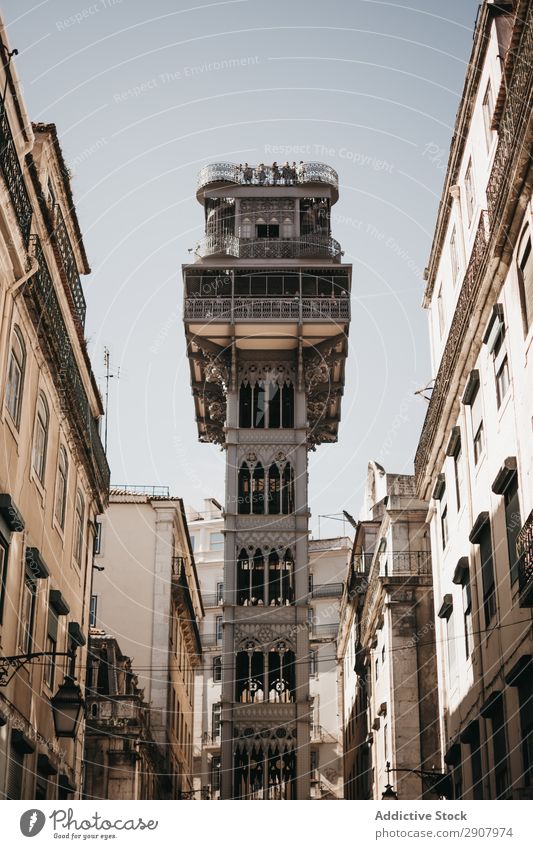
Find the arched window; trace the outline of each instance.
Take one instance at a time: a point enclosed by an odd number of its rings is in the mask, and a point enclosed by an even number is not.
[[[252,425],[252,385],[242,383],[240,388],[239,397],[239,427],[244,428],[250,428]]]
[[[282,388],[282,421],[281,426],[284,428],[292,428],[294,425],[294,389],[292,383],[288,384],[284,384]]]
[[[252,512],[255,514],[260,515],[265,512],[265,476],[263,467],[261,463],[257,463],[254,469],[252,479]]]
[[[240,230],[240,234],[242,238],[252,238],[252,223],[250,218],[245,217],[242,222]]]
[[[238,478],[238,514],[246,514],[250,513],[251,495],[251,488],[250,471],[246,463],[243,463],[239,471]]]
[[[8,368],[5,403],[12,420],[18,429],[20,421],[20,414],[22,403],[25,368],[26,356],[25,348],[22,335],[18,327],[14,326]]]
[[[278,384],[274,382],[270,382],[268,385],[268,428],[280,428],[281,424],[281,390]]]
[[[279,514],[281,511],[281,477],[279,467],[274,462],[270,467],[269,471],[268,486],[268,510],[269,514]]]
[[[35,427],[33,453],[33,467],[40,481],[43,482],[45,473],[49,424],[49,411],[47,402],[43,393],[41,391],[38,397]]]
[[[533,322],[533,257],[531,233],[527,228],[523,237],[518,254],[518,276],[524,330],[526,336]]]
[[[233,797],[237,799],[256,800],[290,800],[296,798],[296,756],[292,741],[264,740],[253,740],[253,745],[239,743],[235,748],[234,761],[234,772]]]
[[[282,476],[282,490],[281,494],[282,508],[282,513],[286,515],[291,514],[294,510],[294,477],[292,467],[290,463],[286,463]]]
[[[66,508],[68,481],[68,463],[67,452],[63,445],[60,445],[58,455],[58,461],[56,487],[55,512],[55,518],[61,528],[64,528]]]
[[[268,657],[268,702],[282,702],[286,703],[295,701],[295,673],[294,652],[290,650],[285,642],[281,641],[276,645],[275,650],[269,652]]]
[[[75,509],[74,536],[74,545],[73,554],[76,565],[81,566],[83,553],[84,531],[84,500],[80,490],[77,490],[76,496]]]
[[[294,563],[291,551],[288,548],[280,561],[279,553],[272,549],[269,556],[268,565],[268,604],[272,606],[290,605],[294,600],[293,583]]]
[[[252,641],[245,646],[245,650],[238,652],[236,658],[236,667],[235,698],[237,702],[244,703],[250,703],[263,702],[265,699],[264,680],[264,656],[262,652],[257,650],[257,647]]]
[[[291,218],[285,217],[283,223],[282,234],[284,238],[292,238],[293,234],[293,226]]]
[[[248,557],[247,551],[243,548],[240,552],[237,563],[237,603],[243,606],[256,605],[260,606],[264,604],[264,563],[262,551],[258,548],[252,558]]]
[[[253,388],[253,428],[265,428],[265,388],[257,383]]]

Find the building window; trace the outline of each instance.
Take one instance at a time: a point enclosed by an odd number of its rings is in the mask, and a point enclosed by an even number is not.
[[[508,787],[507,758],[507,745],[506,741],[503,696],[499,696],[492,707],[490,716],[492,727],[492,736],[493,756],[496,798],[501,798],[506,795]]]
[[[20,421],[20,414],[22,402],[26,357],[25,348],[21,332],[18,327],[14,327],[13,332],[7,377],[6,394],[6,407],[14,423],[18,428]]]
[[[472,629],[472,600],[470,576],[470,571],[467,566],[462,581],[463,618],[464,622],[465,649],[466,657],[469,658],[473,650]]]
[[[277,382],[270,381],[263,384],[258,383],[254,385],[242,383],[239,392],[239,428],[269,428],[273,429],[286,428],[292,428],[294,420],[294,389],[291,383],[284,383],[280,386]]]
[[[194,536],[190,536],[190,540],[191,550],[193,553],[195,550],[195,538]]]
[[[475,202],[474,177],[473,176],[473,164],[470,158],[465,174],[464,182],[465,190],[465,198],[468,224],[470,225],[472,221],[474,212]]]
[[[311,649],[309,655],[309,675],[313,677],[318,674],[318,651],[315,649]]]
[[[20,648],[24,654],[31,652],[33,647],[37,589],[37,583],[27,574],[24,580],[20,621]]]
[[[48,405],[42,391],[38,397],[33,450],[33,467],[40,481],[44,482],[46,462],[49,422],[49,414]]]
[[[520,723],[522,750],[523,769],[525,785],[529,787],[533,786],[533,677],[530,670],[529,674],[522,675],[518,686],[518,690],[520,710]]]
[[[97,595],[93,594],[90,599],[89,627],[95,628],[97,619],[97,603],[98,599]]]
[[[222,656],[216,656],[213,660],[213,670],[212,668],[213,682],[218,683],[222,681]]]
[[[461,441],[460,437],[455,447],[453,456],[456,503],[457,511],[459,511],[461,507],[464,476],[464,472]]]
[[[222,643],[223,629],[223,616],[216,616],[216,640],[217,644]]]
[[[518,278],[524,330],[526,336],[533,322],[533,254],[532,250],[531,237],[527,230],[527,236],[522,242],[523,246],[519,254],[518,267]]]
[[[223,582],[217,582],[216,595],[217,601],[217,605],[221,605],[223,604],[224,596],[224,586]]]
[[[101,554],[102,546],[102,532],[103,528],[101,520],[95,518],[94,528],[93,549],[93,553],[95,556]]]
[[[453,613],[453,605],[452,605],[446,617],[447,622],[446,627],[447,652],[448,670],[448,685],[451,689],[456,682],[456,650],[455,621]]]
[[[57,614],[53,608],[49,606],[47,627],[46,652],[50,653],[45,662],[45,682],[50,690],[54,689],[56,665],[57,637],[58,625]]]
[[[3,620],[4,601],[6,592],[7,574],[9,546],[6,540],[0,534],[0,625],[2,624]]]
[[[211,775],[212,792],[219,792],[221,785],[221,760],[220,756],[215,756],[212,758]]]
[[[479,386],[471,403],[471,417],[473,440],[473,451],[475,464],[477,465],[483,453],[485,442],[481,392]]]
[[[279,224],[257,224],[257,238],[279,238]]]
[[[459,259],[457,245],[457,236],[456,229],[454,226],[450,239],[450,259],[451,267],[452,279],[455,285],[457,280],[459,272]]]
[[[472,543],[479,545],[479,552],[481,564],[481,572],[485,621],[485,625],[489,625],[496,612],[496,595],[490,521],[488,513],[481,513],[476,522],[469,538]]]
[[[449,538],[448,519],[448,511],[446,490],[444,487],[440,500],[440,518],[441,534],[442,548],[445,549]]]
[[[487,149],[487,153],[490,150],[494,136],[494,132],[492,129],[492,121],[494,110],[494,103],[491,83],[489,79],[485,93],[482,106],[483,106],[483,119]]]
[[[310,755],[310,771],[311,775],[310,776],[311,780],[318,780],[318,752],[316,749],[312,749]]]
[[[437,299],[438,324],[439,328],[439,338],[442,339],[444,334],[446,321],[445,316],[444,302],[443,300],[442,285],[439,289]]]
[[[75,511],[74,534],[74,559],[77,565],[81,567],[83,552],[84,530],[84,501],[80,491],[78,489],[76,496]]]
[[[64,528],[66,509],[68,482],[68,460],[66,450],[63,445],[59,445],[58,462],[56,486],[55,513],[56,520],[61,528]]]
[[[221,724],[221,703],[217,703],[212,705],[212,739],[214,740],[220,736]]]
[[[222,551],[224,547],[224,537],[222,533],[218,532],[210,534],[210,551]]]
[[[496,388],[496,396],[498,409],[500,407],[505,397],[510,384],[510,379],[508,357],[505,339],[505,332],[503,328],[493,353],[494,357],[494,364]]]

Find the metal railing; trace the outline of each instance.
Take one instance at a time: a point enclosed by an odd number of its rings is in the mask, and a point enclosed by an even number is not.
[[[519,557],[518,566],[518,571],[520,602],[520,607],[533,607],[533,512],[532,510],[517,537],[516,549]]]
[[[326,624],[310,624],[310,639],[332,639],[337,637],[338,631],[338,623],[328,623]]]
[[[344,585],[341,583],[333,583],[329,584],[320,584],[312,586],[311,596],[316,599],[323,598],[340,598],[342,594]]]
[[[295,175],[285,180],[281,175],[277,177],[272,167],[267,165],[261,170],[257,167],[250,169],[251,174],[245,175],[245,171],[233,163],[212,163],[203,167],[199,173],[197,184],[198,189],[215,182],[228,182],[240,185],[253,185],[266,186],[303,184],[311,182],[319,182],[328,184],[338,190],[338,175],[336,171],[325,163],[315,162],[306,162],[298,166]]]
[[[79,275],[75,256],[61,208],[58,204],[54,204],[54,213],[53,245],[55,254],[66,285],[71,307],[75,318],[83,329],[86,315],[86,304]]]
[[[251,259],[285,259],[311,257],[338,259],[342,253],[340,243],[328,235],[323,233],[298,236],[294,238],[242,238],[232,235],[213,235],[205,237],[197,246],[196,252],[201,258],[219,254],[227,255],[238,258]]]
[[[302,298],[296,297],[262,298],[243,297],[229,298],[184,298],[184,316],[186,320],[197,319],[232,322],[238,320],[261,319],[277,320],[281,319],[297,321],[330,319],[335,320],[350,320],[350,298]]]
[[[417,488],[420,490],[426,470],[430,452],[435,442],[435,435],[444,402],[448,395],[456,361],[462,346],[464,337],[469,325],[486,263],[489,232],[489,223],[487,210],[482,210],[473,246],[448,335],[424,422],[415,458],[415,475]]]
[[[0,166],[14,210],[24,245],[28,247],[29,243],[32,215],[32,209],[23,174],[9,122],[4,102],[0,95]]]
[[[202,595],[202,600],[205,608],[212,608],[222,606],[223,600],[221,596],[215,593],[207,593]]]
[[[101,497],[108,496],[110,471],[100,437],[97,419],[93,416],[58,299],[38,236],[32,234],[33,253],[38,263],[39,269],[25,284],[23,291],[40,343],[50,364],[62,411],[66,413],[76,434],[88,476],[95,491]]]
[[[139,495],[145,495],[155,497],[160,497],[169,498],[170,491],[168,486],[137,485],[119,484],[112,483],[111,486],[111,490],[116,490],[126,494]]]
[[[215,633],[203,633],[201,637],[202,646],[207,647],[215,647],[217,646],[222,647],[222,637],[220,637]]]
[[[409,552],[385,552],[380,555],[380,577],[431,576],[432,572],[431,563],[431,553],[428,551],[411,551]]]

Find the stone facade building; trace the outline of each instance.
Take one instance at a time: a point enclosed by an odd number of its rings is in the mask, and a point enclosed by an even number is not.
[[[130,658],[123,656],[115,638],[93,628],[90,632],[88,652],[88,666],[86,688],[86,711],[83,799],[137,800],[165,798],[168,794],[166,764],[154,742],[150,726],[150,708],[144,701],[144,691],[138,687],[138,679],[133,670]]]
[[[132,660],[145,701],[149,706],[149,725],[168,777],[167,792],[168,798],[188,798],[193,792],[193,716],[195,671],[201,662],[200,623],[203,611],[195,563],[190,541],[183,502],[158,488],[125,487],[111,490],[108,509],[102,518],[95,563],[102,570],[95,573],[91,602],[92,626],[115,636],[125,654]]]
[[[69,175],[54,124],[32,124],[28,117],[3,24],[0,19],[2,66],[0,73],[0,610],[0,798],[70,798],[80,794],[83,741],[83,721],[74,739],[56,739],[50,702],[70,667],[64,654],[77,647],[75,674],[83,687],[95,519],[104,509],[109,485],[109,471],[99,435],[99,420],[103,412],[84,337],[85,303],[80,276],[90,272],[72,196]],[[23,662],[8,659],[45,652],[46,656]]]
[[[205,211],[206,237],[196,250],[198,262],[184,267],[184,317],[199,439],[224,445],[226,460],[221,754],[223,798],[308,799],[310,794],[309,648],[307,454],[310,449],[337,438],[349,321],[351,267],[341,263],[341,249],[330,233],[330,209],[339,194],[337,173],[321,163],[303,163],[299,169],[250,168],[221,163],[206,166],[200,174],[197,196]]]
[[[387,474],[378,463],[369,463],[363,518],[357,528],[341,611],[338,652],[344,738],[344,775],[345,799],[381,798],[389,783],[388,763],[399,799],[435,798],[439,793],[428,778],[418,773],[440,773],[440,748],[431,560],[429,530],[426,522],[427,504],[416,497],[414,476]]]
[[[533,408],[533,229],[531,147],[533,139],[533,5],[529,2],[484,2],[480,8],[471,56],[459,109],[426,277],[424,305],[428,311],[435,382],[416,457],[416,481],[420,498],[429,501],[435,596],[443,762],[452,774],[455,798],[531,798],[533,783],[533,653],[532,630],[533,584],[533,445],[531,427]]]

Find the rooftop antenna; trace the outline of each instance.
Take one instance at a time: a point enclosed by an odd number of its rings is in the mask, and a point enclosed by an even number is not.
[[[105,420],[104,443],[104,450],[107,455],[108,435],[108,416],[109,394],[109,383],[112,378],[120,379],[120,367],[118,368],[116,373],[111,373],[110,366],[110,353],[108,348],[104,346],[104,363],[106,371],[105,378],[106,383],[105,404]]]

